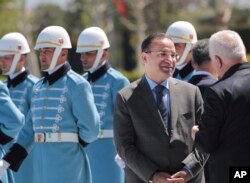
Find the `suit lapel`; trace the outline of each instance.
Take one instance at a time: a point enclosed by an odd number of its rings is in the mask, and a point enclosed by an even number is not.
[[[163,124],[163,120],[161,116],[156,103],[154,97],[147,81],[145,77],[146,76],[144,76],[139,84],[141,89],[140,94],[141,92],[142,98],[146,100],[144,100],[146,105],[145,107],[149,108],[150,111],[152,111],[153,118],[154,118],[157,124],[161,126],[164,131],[165,131],[165,128]]]
[[[180,95],[176,87],[178,85],[178,81],[174,80],[171,78],[170,77],[169,82],[170,99],[170,107],[171,113],[170,111],[171,115],[170,124],[171,127],[169,128],[173,129],[171,128],[176,125],[177,120],[178,116],[178,107],[179,109],[178,103],[179,105],[178,98],[179,98],[178,95]]]

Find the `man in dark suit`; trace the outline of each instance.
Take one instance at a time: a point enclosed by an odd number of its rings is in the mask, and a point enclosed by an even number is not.
[[[241,166],[249,166],[250,164],[250,115],[249,111],[250,99],[250,89],[249,85],[250,77],[250,65],[247,61],[246,54],[246,50],[242,40],[236,32],[228,30],[216,32],[210,37],[209,48],[210,56],[213,62],[216,62],[219,75],[221,79],[211,87],[207,88],[204,97],[204,110],[199,127],[199,131],[196,133],[195,140],[195,146],[200,150],[207,153],[210,153],[210,159],[209,164],[210,168],[209,174],[211,183],[225,183],[229,182],[229,171],[230,167]],[[193,132],[198,131],[197,126]]]
[[[188,82],[195,85],[199,87],[200,90],[203,97],[204,97],[204,93],[206,88],[210,86],[216,82],[218,77],[217,70],[215,66],[215,64],[210,58],[208,45],[209,47],[209,39],[203,39],[196,42],[192,50],[192,58],[193,58],[191,62],[193,67],[195,71],[193,75]],[[209,161],[208,160],[204,168],[205,177],[206,183],[210,182],[209,181],[209,173],[208,169],[209,165]]]
[[[151,182],[155,183],[182,182],[188,181],[198,183],[203,182],[203,173],[201,170],[204,163],[204,158],[195,149],[193,152],[193,141],[191,137],[191,128],[199,119],[202,112],[203,103],[199,88],[186,82],[175,79],[171,77],[175,67],[177,55],[174,44],[166,35],[162,33],[149,35],[143,42],[141,48],[142,49],[141,58],[145,67],[145,75],[140,79],[132,83],[117,94],[114,118],[114,139],[118,153],[125,163],[125,183],[144,183]],[[164,88],[160,98],[158,92],[159,88]]]
[[[214,62],[212,62],[209,56],[209,48],[208,50],[209,41],[208,39],[204,39],[196,42],[192,50],[192,58],[193,58],[191,62],[193,67],[195,70],[194,74],[193,75],[188,82],[195,85],[199,87],[200,90],[202,95],[203,95],[206,88],[216,82],[217,80],[218,75],[217,72]]]

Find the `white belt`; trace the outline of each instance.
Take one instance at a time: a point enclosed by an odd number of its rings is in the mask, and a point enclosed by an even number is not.
[[[79,141],[78,134],[76,133],[35,133],[35,142],[41,143],[50,142],[69,142],[78,143]]]
[[[114,137],[113,130],[100,130],[98,137],[101,138],[113,138]]]

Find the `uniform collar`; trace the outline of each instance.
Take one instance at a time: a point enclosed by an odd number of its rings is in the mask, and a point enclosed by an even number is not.
[[[184,78],[194,70],[192,66],[191,62],[191,61],[187,63],[189,64],[187,64],[180,70],[176,68],[174,72],[173,77],[176,77],[178,74],[182,77],[180,78]]]
[[[98,69],[92,73],[88,72],[88,75],[87,80],[90,81],[94,82],[106,73],[110,67],[109,63],[107,62]]]
[[[19,84],[23,82],[27,77],[29,73],[28,74],[28,70],[27,72],[26,70],[22,72],[12,79],[8,76],[7,81],[7,86],[8,88],[17,86]]]
[[[66,63],[63,65],[57,70],[51,74],[50,74],[47,72],[45,72],[44,79],[43,83],[48,82],[50,86],[52,84],[65,75],[71,68],[69,64],[67,63]]]

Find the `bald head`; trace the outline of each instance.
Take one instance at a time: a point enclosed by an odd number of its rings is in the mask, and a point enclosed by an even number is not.
[[[213,34],[210,38],[209,43],[209,52],[211,60],[216,64],[216,68],[219,75],[221,78],[225,73],[225,72],[234,65],[245,62],[247,62],[246,53],[246,49],[241,38],[237,32],[229,30],[224,30]]]
[[[238,33],[234,31],[228,30],[224,30],[213,34],[210,38],[209,43],[209,48],[210,56],[213,57],[216,55],[217,55],[223,59],[221,60],[227,60],[238,63],[238,62],[242,62],[244,59],[246,62],[246,49],[242,40]]]

